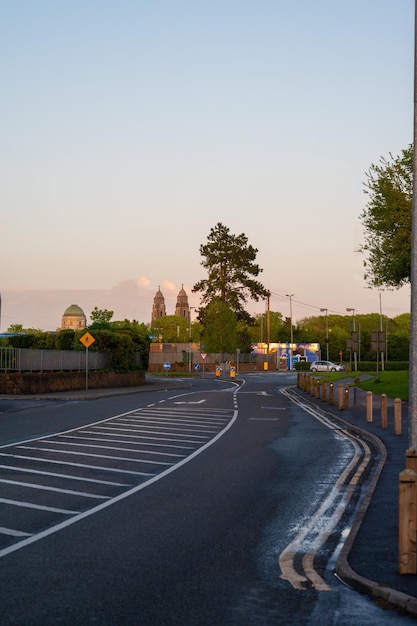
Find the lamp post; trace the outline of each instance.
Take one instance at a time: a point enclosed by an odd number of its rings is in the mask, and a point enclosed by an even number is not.
[[[197,307],[191,307],[190,305],[189,310],[189,316],[190,328],[189,339],[190,343],[189,362],[189,373],[191,373],[192,357],[192,321],[191,314],[192,310],[196,308]]]
[[[289,298],[290,306],[290,370],[292,370],[293,360],[293,333],[292,312],[292,298],[295,294],[285,294],[287,295],[285,296]]]
[[[346,308],[347,312],[352,312],[352,321],[353,331],[352,342],[353,346],[355,345],[356,341],[356,335],[355,314],[355,309],[353,308]],[[357,355],[356,350],[357,349],[353,350],[354,356],[354,370],[357,371]]]
[[[320,310],[321,312],[325,312],[326,316],[326,328],[325,333],[326,349],[326,353],[327,361],[329,361],[329,338],[328,319],[328,309],[326,308],[321,308]]]

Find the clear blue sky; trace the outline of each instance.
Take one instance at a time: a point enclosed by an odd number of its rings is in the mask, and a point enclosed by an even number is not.
[[[2,331],[12,323],[54,330],[67,306],[76,302],[88,315],[95,306],[115,310],[115,319],[129,318],[149,322],[153,297],[160,284],[170,313],[174,312],[176,296],[183,283],[193,306],[200,302],[190,287],[205,275],[198,249],[218,221],[236,234],[245,233],[258,252],[262,283],[274,293],[270,308],[289,314],[288,294],[294,294],[293,313],[297,319],[318,313],[321,306],[343,314],[348,306],[362,313],[379,311],[379,293],[365,288],[361,255],[355,252],[363,238],[359,217],[367,201],[362,189],[366,170],[382,156],[395,155],[412,142],[414,2],[410,0],[293,1],[283,0],[124,0],[112,1],[0,0],[1,116],[0,196]],[[382,294],[383,311],[390,316],[409,311],[409,289]],[[265,303],[249,303],[249,312],[263,312]]]

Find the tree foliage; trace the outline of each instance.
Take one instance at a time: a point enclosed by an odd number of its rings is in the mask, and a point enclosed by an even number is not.
[[[218,299],[225,303],[236,315],[238,319],[251,319],[243,307],[249,298],[256,300],[267,297],[269,291],[255,278],[263,271],[255,261],[258,250],[248,243],[248,239],[245,234],[235,235],[231,234],[228,228],[219,222],[215,227],[211,229],[207,239],[207,244],[200,244],[200,253],[203,258],[201,264],[207,271],[208,277],[199,281],[193,286],[192,292],[202,292],[201,302],[203,306],[200,310],[199,317],[204,323],[205,307],[210,304],[213,300]]]
[[[238,330],[237,316],[228,304],[219,298],[214,298],[206,308],[204,323],[204,327],[201,339],[204,345],[204,349],[208,352],[221,353],[225,352],[230,353],[234,352],[238,346]]]
[[[413,148],[410,146],[394,159],[391,154],[389,159],[381,158],[379,164],[372,164],[366,175],[365,192],[368,196],[368,201],[366,207],[361,215],[361,220],[365,230],[364,239],[362,250],[366,255],[364,262],[365,270],[365,280],[372,286],[382,286],[398,288],[410,281],[411,263],[411,227],[413,172]]]
[[[90,315],[90,319],[92,320],[92,325],[91,323],[90,328],[95,327],[108,327],[109,324],[115,312],[105,309],[99,309],[96,305]]]

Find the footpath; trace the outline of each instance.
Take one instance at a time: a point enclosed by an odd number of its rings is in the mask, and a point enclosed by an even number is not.
[[[394,435],[393,399],[388,399],[388,428],[381,428],[380,398],[374,395],[372,423],[366,421],[366,392],[348,385],[354,382],[353,378],[339,381],[335,387],[341,383],[348,389],[349,406],[339,410],[337,404],[333,405],[315,398],[306,392],[294,387],[294,392],[307,403],[313,404],[328,416],[343,423],[363,437],[370,437],[377,452],[377,460],[382,466],[381,473],[372,480],[337,561],[336,572],[341,579],[355,589],[371,596],[377,600],[417,619],[417,575],[399,575],[398,526],[399,475],[405,469],[406,451],[408,447],[408,404],[402,401],[402,435]],[[130,388],[96,389],[45,394],[38,396],[18,396],[0,395],[1,401],[26,400],[77,401],[94,400],[112,396],[151,391],[187,388],[192,382],[182,379],[147,377],[145,385]]]
[[[308,393],[297,388],[296,393],[305,400],[313,404],[330,417],[342,421],[361,437],[370,437],[378,452],[376,460],[381,462],[382,470],[371,482],[351,529],[350,534],[342,549],[337,562],[336,571],[340,578],[352,587],[386,604],[417,618],[417,575],[409,575],[399,574],[399,539],[398,520],[399,498],[399,475],[405,468],[408,445],[408,403],[401,402],[402,426],[401,435],[394,434],[394,400],[388,397],[388,428],[381,428],[381,405],[379,396],[373,395],[372,423],[366,420],[366,392],[349,385],[354,382],[354,378],[337,381],[335,385],[335,404],[331,405],[313,397]],[[337,403],[337,388],[341,383],[348,389],[349,399],[349,406],[339,410]]]

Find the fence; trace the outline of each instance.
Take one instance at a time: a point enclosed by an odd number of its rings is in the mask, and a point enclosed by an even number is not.
[[[84,371],[86,368],[86,351],[54,350],[47,350],[15,348],[0,348],[0,371],[7,372],[18,372],[73,371]],[[88,352],[88,369],[91,371],[104,369],[109,366],[110,360],[110,355],[102,352]]]

